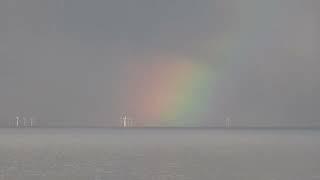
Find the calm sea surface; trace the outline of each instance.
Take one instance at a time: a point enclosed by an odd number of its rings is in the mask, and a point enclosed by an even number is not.
[[[162,129],[157,129],[0,129],[0,180],[106,180],[320,180],[320,130],[284,130],[232,129],[228,130],[218,129]]]

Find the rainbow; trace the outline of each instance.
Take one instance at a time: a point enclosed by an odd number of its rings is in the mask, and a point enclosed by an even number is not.
[[[213,99],[215,99],[218,81],[223,80],[226,73],[226,67],[232,68],[232,66],[237,66],[239,62],[245,61],[243,52],[248,52],[248,45],[241,43],[248,41],[245,36],[240,36],[235,32],[222,32],[221,35],[214,38],[210,38],[207,42],[200,44],[198,48],[200,53],[193,56],[191,55],[187,56],[174,54],[148,55],[142,57],[141,63],[128,65],[130,74],[129,81],[136,83],[127,88],[131,91],[127,93],[134,98],[128,102],[132,105],[126,109],[134,116],[135,122],[138,126],[163,126],[167,127],[178,126],[189,126],[193,127],[202,124],[201,121],[206,119],[215,120],[211,117],[213,109],[212,110]]]
[[[252,59],[257,58],[267,50],[273,47],[275,35],[281,35],[286,32],[278,31],[287,27],[286,22],[279,29],[278,24],[274,24],[278,18],[283,16],[282,3],[276,0],[264,1],[258,1],[246,0],[238,3],[232,13],[229,25],[214,33],[205,39],[198,42],[190,43],[195,50],[191,52],[185,52],[186,56],[180,56],[176,50],[172,49],[173,54],[155,53],[161,55],[149,54],[141,56],[141,61],[134,60],[135,64],[129,65],[130,78],[128,77],[130,85],[128,95],[133,98],[126,104],[129,104],[128,112],[134,116],[136,123],[142,126],[196,126],[200,124],[202,119],[208,119],[219,122],[220,120],[216,118],[224,115],[223,103],[220,96],[224,97],[223,89],[219,88],[219,84],[228,79],[233,70],[246,70],[252,66]],[[209,117],[214,112],[221,112],[214,118]],[[304,53],[298,49],[291,50],[295,53]],[[217,108],[222,108],[223,110],[217,111]],[[197,39],[197,37],[192,37],[192,39]],[[273,11],[270,15],[270,9]]]
[[[215,74],[213,70],[204,63],[197,63],[184,57],[172,56],[161,56],[159,57],[153,57],[150,62],[136,65],[137,79],[133,82],[139,82],[135,88],[135,96],[132,101],[135,102],[131,108],[131,113],[135,115],[136,123],[142,126],[180,126],[193,125],[199,122],[197,118],[202,117],[210,111],[210,97],[213,92]]]

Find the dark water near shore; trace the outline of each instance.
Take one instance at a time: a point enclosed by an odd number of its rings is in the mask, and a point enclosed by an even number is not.
[[[155,128],[151,129],[0,129],[0,180],[35,180],[39,179],[56,180],[64,179],[73,180],[100,180],[104,179],[119,180],[239,180],[320,180],[320,130],[296,129],[292,130],[284,129],[196,129]]]

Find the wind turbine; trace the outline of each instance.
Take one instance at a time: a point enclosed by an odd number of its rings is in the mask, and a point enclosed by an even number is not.
[[[33,127],[33,118],[31,116],[30,121],[30,127]]]
[[[125,113],[126,114],[122,114],[121,118],[123,127],[127,127],[127,123],[128,117],[127,119],[127,114]]]
[[[230,120],[231,120],[228,116],[225,120],[226,125],[225,123],[227,129],[228,128],[230,127]]]
[[[26,119],[27,118],[23,117],[23,127],[26,127]]]
[[[19,126],[19,118],[20,120],[19,116],[16,116],[16,128],[20,127]]]
[[[122,128],[123,127],[127,127],[133,123],[131,123],[129,122],[133,119],[129,119],[127,115],[127,113],[123,113],[120,119],[121,119]]]

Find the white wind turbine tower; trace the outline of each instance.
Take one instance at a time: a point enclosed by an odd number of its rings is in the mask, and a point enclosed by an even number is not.
[[[230,122],[231,120],[228,116],[225,120],[225,126],[226,128],[230,128]]]
[[[26,122],[27,124],[26,120],[27,121],[25,117],[23,117],[23,127],[26,127]]]
[[[128,119],[126,114],[124,114],[121,116],[122,124],[123,127],[127,127],[127,123]]]
[[[120,117],[121,121],[122,127],[127,127],[131,125],[132,123],[129,122],[133,119],[129,119],[127,115],[127,113],[123,113],[125,114],[122,114],[121,119]]]
[[[19,126],[19,120],[20,120],[19,116],[16,116],[16,128],[20,127]]]
[[[33,127],[33,118],[31,116],[30,121],[30,127]]]

